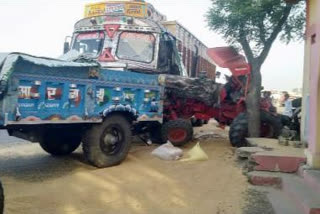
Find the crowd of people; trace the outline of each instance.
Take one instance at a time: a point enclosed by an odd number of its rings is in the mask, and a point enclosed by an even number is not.
[[[263,91],[262,93],[262,97],[265,99],[269,99],[273,104],[274,106],[279,107],[282,109],[278,112],[280,113],[287,116],[291,117],[293,114],[293,109],[294,107],[292,102],[295,100],[300,100],[301,103],[301,98],[297,98],[293,96],[289,96],[291,95],[287,92],[286,91],[282,92],[281,96],[278,97],[273,95],[271,91]]]

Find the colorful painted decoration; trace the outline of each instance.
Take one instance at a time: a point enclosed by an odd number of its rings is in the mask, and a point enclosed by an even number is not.
[[[109,90],[105,88],[100,88],[96,93],[97,100],[97,104],[100,106],[105,105],[106,103],[110,102],[111,98],[111,94]]]
[[[47,87],[46,99],[49,100],[60,100],[62,96],[62,92],[61,88]]]
[[[99,3],[95,3],[89,4],[85,6],[85,18],[98,16],[109,15],[123,15],[127,16],[145,18],[143,17],[148,17],[148,13],[147,10],[148,4],[144,2],[128,2],[122,1],[124,2],[119,1],[121,2],[113,2]]]

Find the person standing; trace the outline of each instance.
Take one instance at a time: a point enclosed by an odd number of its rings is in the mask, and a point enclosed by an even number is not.
[[[293,113],[292,106],[292,102],[293,101],[289,100],[290,96],[286,91],[283,96],[284,96],[284,110],[283,115],[285,115],[291,117],[292,117]]]

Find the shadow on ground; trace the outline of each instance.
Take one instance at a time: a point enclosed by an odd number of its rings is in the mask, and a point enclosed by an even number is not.
[[[209,161],[201,162],[170,162],[158,160],[150,154],[156,146],[134,145],[127,159],[120,166],[103,169],[97,169],[84,163],[81,149],[70,156],[62,158],[54,158],[42,151],[39,145],[26,142],[10,142],[3,138],[0,147],[0,176],[5,187],[6,201],[6,213],[13,214],[23,213],[28,214],[40,213],[53,214],[80,214],[84,213],[101,214],[147,214],[151,213],[156,214],[170,213],[179,214],[242,214],[241,208],[244,201],[243,194],[247,188],[247,182],[240,169],[236,167],[233,158],[233,153],[227,140],[221,139],[203,141],[201,145],[209,157]],[[193,142],[186,146],[185,151],[191,148],[197,142]]]
[[[63,157],[54,157],[43,151],[37,143],[33,144],[27,141],[22,140],[13,137],[9,137],[6,132],[2,131],[0,133],[0,177],[12,177],[15,179],[27,182],[36,182],[53,179],[70,174],[79,169],[93,170],[97,169],[87,164],[82,154],[81,148],[69,156]]]

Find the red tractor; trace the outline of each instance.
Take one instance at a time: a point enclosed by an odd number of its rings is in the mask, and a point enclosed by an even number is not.
[[[198,99],[180,96],[176,96],[176,93],[167,93],[166,102],[164,103],[165,121],[166,121],[162,127],[162,137],[176,145],[182,145],[191,140],[193,132],[192,126],[189,119],[193,117],[202,120],[208,120],[212,118],[219,122],[220,127],[230,126],[229,136],[232,146],[239,147],[247,145],[245,139],[248,135],[248,120],[246,110],[246,105],[245,101],[250,83],[250,78],[251,68],[244,56],[238,54],[233,48],[226,47],[214,48],[208,50],[208,55],[215,61],[218,66],[229,69],[232,74],[225,85],[221,85],[217,90],[219,99],[212,105]],[[281,117],[276,113],[276,109],[272,104],[271,100],[267,97],[263,97],[260,102],[261,110],[261,137],[278,137],[282,129]],[[202,93],[206,93],[204,90]]]

